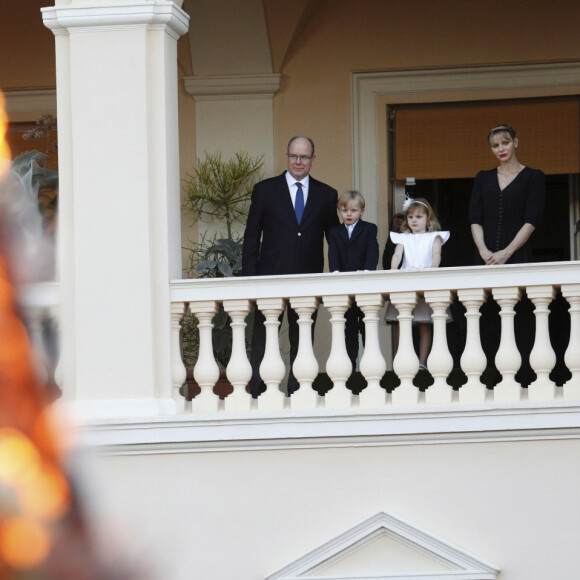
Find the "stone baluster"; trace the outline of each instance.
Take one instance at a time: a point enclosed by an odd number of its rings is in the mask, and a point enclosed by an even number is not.
[[[291,305],[298,315],[299,337],[299,345],[297,355],[293,365],[293,372],[300,385],[299,389],[291,395],[290,400],[292,410],[304,410],[315,409],[318,405],[321,398],[311,386],[319,373],[319,364],[314,354],[312,340],[312,315],[317,309],[320,303],[320,299],[315,297],[300,297],[291,299]]]
[[[280,324],[279,318],[286,306],[286,300],[278,298],[262,299],[257,300],[257,306],[265,317],[266,337],[265,353],[259,369],[260,375],[267,387],[266,391],[259,396],[257,402],[259,411],[275,411],[284,409],[284,394],[280,391],[279,386],[285,375],[285,365],[280,353],[278,329]]]
[[[186,369],[181,354],[180,338],[181,324],[185,309],[183,303],[171,303],[171,364],[172,398],[176,401],[177,407],[177,412],[183,412],[185,408],[185,397],[180,394],[180,390],[186,380]]]
[[[413,385],[413,379],[419,368],[419,361],[413,345],[412,332],[412,323],[413,317],[412,312],[417,302],[417,294],[413,292],[395,292],[390,295],[390,300],[398,310],[399,334],[399,342],[397,352],[393,361],[393,369],[402,383],[392,392],[392,402],[394,406],[414,405],[418,403],[419,389]]]
[[[198,319],[199,343],[198,359],[194,367],[193,375],[202,390],[192,401],[192,411],[202,413],[216,413],[218,409],[219,397],[212,391],[220,375],[219,367],[214,357],[212,340],[213,318],[217,312],[218,306],[213,300],[190,303],[189,307],[191,311]]]
[[[47,310],[41,306],[29,306],[25,308],[25,318],[32,346],[32,351],[36,375],[40,384],[44,386],[48,384],[50,374],[49,369],[49,363],[45,347],[43,325]]]
[[[514,378],[521,365],[521,357],[515,341],[514,324],[515,313],[514,307],[522,295],[518,287],[507,287],[505,288],[493,288],[492,293],[494,298],[501,308],[500,312],[501,322],[501,336],[499,348],[495,358],[495,364],[502,377],[501,382],[494,387],[494,401],[499,402],[515,402],[521,400],[522,388]]]
[[[53,331],[57,346],[55,349],[55,355],[58,359],[54,361],[53,378],[54,382],[61,392],[63,392],[63,377],[60,352],[60,306],[54,306],[50,308],[51,320],[53,327]]]
[[[567,400],[580,400],[580,284],[569,284],[561,286],[562,295],[568,302],[570,306],[569,310],[570,316],[570,338],[568,347],[565,353],[564,359],[565,363],[572,375],[571,379],[566,382],[563,388],[563,397]]]
[[[438,291],[426,291],[424,295],[426,301],[432,309],[433,333],[433,341],[431,351],[428,357],[427,364],[430,373],[434,379],[434,384],[428,388],[425,394],[425,402],[429,404],[447,404],[452,402],[453,389],[447,382],[447,378],[453,369],[453,359],[448,347],[446,329],[448,315],[447,311],[452,299],[452,292],[448,290],[440,290]]]
[[[463,289],[458,291],[458,298],[466,309],[466,321],[467,327],[465,348],[460,360],[461,367],[467,377],[467,383],[459,389],[459,402],[464,403],[485,403],[487,389],[480,379],[487,366],[487,360],[481,344],[480,327],[479,323],[481,315],[480,309],[486,300],[486,292],[482,289]]]
[[[326,364],[326,372],[333,382],[333,388],[325,394],[325,405],[327,409],[336,409],[351,408],[353,401],[352,392],[346,387],[346,383],[352,371],[352,364],[348,356],[345,339],[345,320],[344,315],[351,303],[350,297],[345,295],[327,296],[323,297],[324,306],[328,309],[331,314],[332,341],[330,354]]]
[[[534,345],[530,355],[530,364],[537,376],[536,380],[528,386],[528,399],[534,401],[550,401],[555,399],[556,393],[556,384],[550,380],[549,375],[556,363],[556,356],[551,344],[549,333],[549,307],[556,294],[555,288],[551,285],[531,286],[526,289],[527,296],[535,306],[535,322],[536,328]]]
[[[252,368],[247,356],[245,334],[246,323],[245,319],[250,311],[251,305],[249,300],[228,300],[223,303],[224,309],[229,315],[231,319],[232,337],[232,347],[231,356],[226,371],[227,377],[235,390],[225,398],[224,407],[226,412],[250,412],[251,396],[245,391],[252,374]]]
[[[380,386],[380,382],[386,370],[386,362],[380,351],[379,338],[379,312],[385,302],[382,294],[366,294],[364,295],[356,295],[356,302],[364,313],[365,335],[365,346],[364,353],[360,362],[360,371],[367,381],[367,387],[359,394],[359,407],[364,408],[384,408],[386,401],[386,391]]]

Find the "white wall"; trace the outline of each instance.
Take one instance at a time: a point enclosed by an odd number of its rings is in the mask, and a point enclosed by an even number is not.
[[[213,452],[183,454],[103,456],[94,459],[93,468],[102,505],[131,527],[147,551],[163,553],[170,570],[164,571],[163,579],[259,580],[380,510],[388,510],[502,569],[501,580],[574,580],[580,567],[577,486],[580,475],[580,463],[572,460],[580,451],[580,440],[561,440],[411,445],[323,449]]]

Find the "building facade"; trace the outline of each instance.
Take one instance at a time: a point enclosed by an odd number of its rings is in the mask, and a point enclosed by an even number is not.
[[[576,2],[472,2],[300,0],[290,5],[273,0],[87,2],[83,0],[27,1],[25,8],[0,0],[9,26],[1,41],[4,57],[0,66],[0,83],[11,124],[33,121],[45,112],[58,117],[59,209],[57,290],[61,354],[57,375],[63,402],[84,420],[83,443],[97,451],[89,466],[100,508],[135,530],[129,542],[138,555],[150,556],[153,577],[183,579],[365,578],[574,579],[579,566],[575,451],[580,447],[580,270],[577,235],[580,66]],[[307,134],[317,143],[313,176],[341,190],[359,188],[367,198],[367,218],[377,223],[384,247],[393,211],[399,210],[409,159],[458,233],[462,219],[448,209],[471,194],[459,180],[455,194],[436,187],[443,180],[470,178],[472,157],[481,154],[481,169],[494,167],[484,140],[495,113],[520,119],[521,159],[555,177],[548,195],[553,207],[534,264],[486,268],[457,263],[426,273],[323,274],[275,279],[182,280],[182,245],[203,233],[203,224],[190,225],[181,211],[181,183],[205,152],[263,154],[266,177],[284,170],[286,143],[293,134]],[[305,388],[288,398],[280,390],[277,316],[288,299],[301,313],[304,331],[295,374],[307,388],[321,371],[331,379],[332,389],[323,397]],[[256,300],[269,315],[268,392],[254,402],[247,396],[242,322]],[[354,296],[365,312],[369,339],[359,367],[369,386],[357,396],[346,389],[343,313]],[[425,390],[416,388],[410,312],[422,294],[435,310],[434,344],[429,366],[434,383]],[[233,319],[236,362],[226,369],[235,391],[223,401],[212,393],[219,371],[211,353],[211,319],[222,303]],[[495,363],[502,379],[492,390],[484,385],[478,310],[489,294],[501,309],[502,340]],[[179,394],[186,375],[179,351],[179,324],[187,307],[200,319],[199,396],[188,402]],[[514,309],[524,290],[534,306],[534,346],[530,362],[537,378],[524,390],[515,379],[521,361],[514,335]],[[465,344],[455,358],[445,333],[445,309],[455,299],[465,307]],[[401,322],[401,346],[395,358],[382,314],[387,299],[408,316]],[[550,307],[558,295],[565,301],[563,348],[555,353],[550,336]],[[482,146],[466,160],[455,130]],[[395,372],[401,384],[388,392],[378,384],[386,369]],[[309,315],[320,307],[314,349],[309,341]],[[454,390],[447,378],[460,365],[467,382]],[[421,157],[403,143],[424,143],[440,135]],[[444,161],[422,175],[427,158],[442,152]],[[569,371],[560,382],[550,374],[558,361]],[[548,243],[562,231],[564,242]]]

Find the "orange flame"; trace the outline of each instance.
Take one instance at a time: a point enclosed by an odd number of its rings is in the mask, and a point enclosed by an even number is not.
[[[71,504],[71,494],[67,479],[63,471],[59,448],[47,413],[48,399],[45,388],[39,384],[33,361],[30,339],[18,311],[15,290],[12,283],[9,264],[4,254],[0,235],[0,488],[12,490],[10,506],[0,505],[0,578],[6,565],[14,569],[29,569],[39,566],[47,557],[52,548],[51,526],[66,514]],[[7,118],[4,109],[4,99],[0,91],[0,183],[11,166],[10,151],[6,141]]]
[[[9,168],[11,156],[9,147],[6,140],[7,117],[6,115],[4,106],[5,100],[2,92],[0,90],[0,181]]]

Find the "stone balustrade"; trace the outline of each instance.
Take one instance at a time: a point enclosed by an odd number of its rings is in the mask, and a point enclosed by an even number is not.
[[[387,271],[272,277],[184,280],[171,282],[173,377],[173,395],[180,411],[198,414],[231,413],[255,413],[275,411],[402,408],[423,405],[461,405],[529,401],[580,400],[580,262],[568,262],[487,267],[442,268],[417,271]],[[268,389],[255,400],[245,389],[251,374],[244,335],[245,319],[256,304],[266,317],[266,353],[259,371]],[[366,343],[358,368],[368,385],[356,396],[346,385],[352,370],[347,354],[344,337],[344,314],[354,299],[365,314]],[[413,345],[413,309],[419,297],[424,297],[433,312],[433,343],[427,366],[434,382],[422,390],[415,383],[420,364]],[[300,344],[293,370],[301,388],[288,398],[280,387],[287,370],[280,350],[279,317],[288,303],[298,312]],[[188,308],[199,320],[199,356],[192,372],[202,391],[188,403],[180,393],[186,374],[180,350],[180,322]],[[225,372],[234,392],[222,399],[213,390],[221,373],[212,348],[212,320],[221,305],[232,319],[232,353]],[[493,389],[486,387],[481,378],[487,366],[480,330],[481,309],[490,296],[499,308],[499,347],[495,353],[494,364],[501,377]],[[535,328],[529,361],[536,378],[525,388],[515,379],[522,361],[516,340],[515,324],[516,306],[525,293],[534,306],[530,328]],[[560,386],[549,378],[557,359],[549,334],[550,307],[559,291],[566,303],[561,332],[570,329],[564,357],[570,377]],[[455,301],[462,305],[465,319],[462,350],[458,359],[464,379],[460,385],[451,385],[448,379],[455,366],[447,338],[447,309]],[[385,341],[382,317],[385,301],[392,301],[399,311],[399,347],[393,359]],[[311,336],[312,313],[319,308],[325,308],[331,317],[328,323],[317,321],[315,332],[330,335],[330,353],[325,361],[316,359]],[[323,396],[311,387],[318,374],[325,371],[333,385]],[[380,384],[385,372],[392,369],[401,383],[389,392]]]
[[[58,360],[59,288],[55,282],[43,282],[25,286],[19,289],[18,298],[23,320],[28,330],[40,384],[45,385],[58,391],[58,387],[61,383]]]

